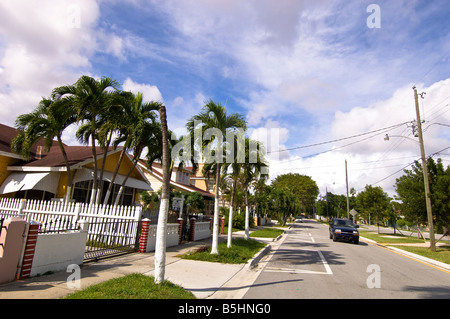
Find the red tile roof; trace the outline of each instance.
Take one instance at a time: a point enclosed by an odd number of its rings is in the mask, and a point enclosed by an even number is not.
[[[57,141],[54,141],[52,146],[48,153],[42,149],[41,159],[36,159],[37,146],[44,146],[44,141],[41,140],[31,148],[31,161],[24,161],[15,165],[15,166],[38,167],[57,167],[66,166],[65,161]],[[71,166],[92,158],[92,146],[69,146],[64,144],[65,149]],[[1,124],[0,125],[0,151],[12,153],[10,145],[13,139],[18,133],[17,129]],[[100,147],[96,147],[97,155],[103,154],[104,152]]]
[[[17,136],[18,132],[15,128],[2,124],[0,124],[0,151],[2,151],[8,153],[13,153],[10,146],[13,139]],[[36,157],[37,150],[37,146],[42,146],[42,148],[45,144],[44,140],[40,140],[37,144],[33,145],[30,151],[32,159]],[[54,141],[52,146],[58,146],[58,142]],[[43,147],[42,152],[42,154],[46,154],[48,152],[45,152]]]
[[[215,195],[190,184],[189,185],[176,182],[172,180],[170,180],[170,184],[178,188],[187,189],[192,192],[197,192],[205,196],[213,198],[215,197]],[[159,170],[154,169],[155,166],[159,168],[163,168],[162,167],[161,163],[155,162],[152,164],[152,168],[151,172],[158,180],[162,181],[162,176],[163,178],[162,172],[158,171]],[[146,162],[142,160],[139,160],[139,163],[145,167],[147,167]]]

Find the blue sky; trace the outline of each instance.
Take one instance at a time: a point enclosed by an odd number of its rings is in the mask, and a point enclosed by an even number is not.
[[[252,136],[266,131],[278,141],[269,145],[272,178],[281,173],[296,172],[313,176],[324,194],[325,187],[341,194],[346,182],[343,176],[344,160],[348,159],[350,187],[360,190],[367,184],[381,186],[392,194],[396,175],[377,183],[414,160],[420,155],[415,144],[404,138],[392,138],[386,143],[381,136],[363,136],[366,140],[351,139],[319,146],[296,149],[292,148],[339,139],[413,120],[415,116],[412,86],[428,93],[420,103],[425,117],[427,155],[450,146],[450,131],[443,124],[450,124],[450,25],[448,21],[450,7],[447,0],[419,1],[397,0],[393,1],[203,0],[156,1],[148,0],[72,0],[31,2],[22,0],[0,0],[0,115],[2,123],[12,125],[17,115],[32,109],[42,96],[48,96],[54,87],[74,82],[80,75],[109,76],[119,81],[127,90],[142,91],[146,99],[158,99],[164,102],[168,110],[169,128],[181,131],[189,117],[199,112],[205,100],[210,99],[227,105],[228,112],[239,112],[246,116]],[[374,13],[366,11],[371,3],[379,7],[380,28],[368,28],[367,19]],[[411,129],[405,123],[388,134],[409,137]],[[74,143],[73,132],[67,132],[68,143]]]

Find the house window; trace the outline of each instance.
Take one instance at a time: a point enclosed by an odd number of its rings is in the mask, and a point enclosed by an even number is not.
[[[77,182],[74,187],[73,192],[72,199],[76,201],[77,202],[85,203],[89,203],[91,195],[92,185],[92,181],[80,181],[82,182]]]
[[[211,180],[209,180],[208,183],[208,191],[214,191],[214,189],[215,181]]]
[[[91,194],[93,181],[82,181],[75,184],[73,191],[72,199],[78,202],[85,203],[89,203],[91,198]],[[135,189],[128,187],[124,187],[123,193],[119,202],[119,205],[133,205],[134,201]],[[108,204],[114,204],[120,189],[120,185],[114,184],[111,194],[108,201]],[[100,203],[104,204],[103,203],[107,190],[109,186],[109,182],[104,181],[103,186],[103,191]]]
[[[133,204],[134,194],[134,189],[129,187],[125,186],[122,194],[118,204],[128,206]],[[119,192],[121,186],[116,184],[115,186],[114,184],[114,191],[112,196],[110,197],[109,204],[114,204],[117,196]]]

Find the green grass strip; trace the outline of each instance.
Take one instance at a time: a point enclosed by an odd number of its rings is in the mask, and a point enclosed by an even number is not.
[[[132,274],[109,280],[99,284],[90,286],[85,289],[78,291],[66,296],[64,299],[195,299],[195,296],[190,292],[181,287],[174,284],[168,281],[158,285],[154,283],[154,277],[141,274]]]

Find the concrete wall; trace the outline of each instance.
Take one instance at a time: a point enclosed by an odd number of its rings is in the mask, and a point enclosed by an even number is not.
[[[179,242],[179,234],[178,232],[179,228],[179,224],[167,224],[167,228],[166,247],[168,247],[177,246]],[[149,233],[147,243],[146,252],[148,252],[155,251],[156,241],[156,233],[157,225],[150,225],[149,228]]]
[[[68,265],[73,264],[82,265],[87,237],[87,231],[79,231],[77,232],[70,232],[58,234],[38,234],[36,245],[30,276],[34,276],[39,274],[43,274],[49,271],[59,271],[66,270]]]
[[[194,241],[205,239],[211,237],[210,222],[196,222],[195,224]]]
[[[0,283],[4,283],[12,281],[16,279],[17,266],[18,266],[22,251],[24,242],[24,234],[26,227],[26,221],[17,217],[13,217],[4,221],[3,225],[4,227],[1,232],[0,239],[0,260]]]

